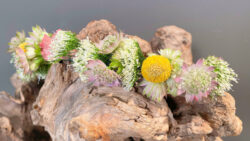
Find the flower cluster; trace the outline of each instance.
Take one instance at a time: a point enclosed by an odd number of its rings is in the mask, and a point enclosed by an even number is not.
[[[142,81],[141,86],[145,86],[144,91],[143,89],[143,94],[146,95],[152,99],[156,101],[161,101],[162,98],[167,94],[166,91],[166,84],[164,83],[170,76],[172,67],[171,69],[171,67],[170,60],[169,62],[168,58],[158,55],[152,55],[144,60],[144,61],[141,68],[142,74],[145,80]]]
[[[213,56],[209,56],[204,60],[204,64],[206,65],[214,68],[213,72],[217,75],[216,76],[213,80],[217,82],[217,86],[216,89],[213,90],[210,95],[213,97],[215,96],[219,96],[224,95],[224,92],[227,91],[231,90],[232,85],[231,82],[236,82],[237,84],[237,75],[231,67],[230,69],[228,62],[225,61],[221,58],[220,58]]]
[[[82,81],[86,82],[86,81],[88,78],[85,73],[88,69],[87,67],[88,61],[93,60],[99,59],[98,57],[97,59],[98,50],[94,44],[88,39],[85,39],[80,41],[80,45],[78,49],[77,47],[77,52],[73,58],[73,62],[72,66],[73,66],[75,71],[78,72],[80,77]]]
[[[135,40],[127,38],[123,38],[120,42],[118,47],[117,48],[114,52],[112,56],[110,68],[117,69],[122,78],[122,83],[123,87],[127,90],[131,90],[138,78],[140,71],[141,64],[144,58],[138,43]]]
[[[144,78],[148,81],[156,83],[161,83],[165,81],[170,77],[171,71],[172,67],[171,69],[170,61],[165,57],[158,55],[153,55],[149,57],[143,62],[142,69],[142,74]]]
[[[144,88],[142,93],[155,101],[160,101],[168,94],[175,96],[180,96],[184,95],[187,102],[199,101],[208,96],[214,97],[223,95],[225,91],[231,90],[232,85],[231,82],[237,82],[237,75],[227,62],[218,57],[210,56],[205,59],[199,59],[196,64],[188,65],[184,64],[181,57],[182,53],[178,50],[166,49],[159,50],[158,54],[149,54],[145,60],[138,42],[125,36],[121,33],[107,36],[102,40],[97,43],[93,42],[87,38],[82,40],[77,39],[75,34],[70,31],[58,30],[53,34],[47,33],[42,27],[37,26],[32,28],[32,32],[29,33],[29,37],[26,37],[24,32],[17,32],[16,36],[12,38],[9,44],[9,50],[12,54],[11,62],[15,65],[17,74],[22,80],[29,81],[36,79],[44,79],[51,64],[61,61],[66,59],[71,62],[74,71],[78,73],[81,80],[93,86],[121,86],[128,90],[132,90],[142,75],[143,79],[139,84]]]
[[[182,71],[183,61],[183,59],[181,57],[182,53],[178,50],[175,50],[167,48],[168,49],[163,49],[159,51],[159,54],[169,59],[171,66],[172,69],[171,76],[166,82],[167,84],[167,93],[172,95],[175,96],[178,94],[178,85],[176,81],[176,77],[180,75]]]
[[[98,60],[90,60],[86,66],[88,69],[85,73],[88,77],[89,75],[88,82],[89,82],[93,84],[95,86],[110,86],[108,87],[115,86],[120,86],[120,79],[119,81],[120,76],[115,72],[114,71],[107,68],[107,67],[102,61]]]
[[[95,43],[96,47],[99,49],[99,53],[104,54],[109,54],[113,52],[118,46],[120,42],[121,36],[122,36],[121,33],[120,34],[114,35],[109,35],[107,36],[102,40],[98,43]]]
[[[62,30],[59,29],[50,38],[49,34],[44,36],[40,45],[42,49],[42,54],[44,59],[48,61],[56,62],[59,61],[70,55],[70,51],[74,50],[74,49],[78,48],[79,44],[79,40],[77,39],[75,34],[70,31],[66,31]]]
[[[172,96],[185,95],[186,101],[189,102],[196,101],[200,101],[203,97],[212,96],[210,97],[221,96],[226,91],[230,90],[232,86],[231,81],[237,82],[237,74],[230,68],[228,63],[220,58],[210,56],[206,59],[199,59],[196,64],[189,65],[183,64],[183,60],[181,58],[181,52],[176,50],[168,49],[161,49],[159,52],[160,55],[153,54],[149,54],[149,57],[145,59],[142,65],[142,75],[145,79],[141,82],[141,86],[144,86],[143,94],[146,95],[156,101],[160,101],[167,94],[171,94]]]
[[[149,54],[149,57],[144,60],[141,71],[143,76],[145,80],[142,81],[141,86],[144,86],[143,94],[147,95],[147,96],[152,98],[154,100],[161,101],[164,96],[168,93],[173,95],[177,95],[177,84],[174,80],[181,72],[183,61],[181,58],[181,52],[177,50],[167,49],[161,49],[159,52],[160,55],[153,54]]]
[[[203,59],[201,59],[197,61],[197,63],[192,65],[188,67],[184,65],[183,67],[183,71],[179,79],[179,80],[176,81],[180,83],[178,94],[181,94],[185,92],[185,97],[187,102],[192,102],[193,100],[198,101],[199,101],[203,98],[201,97],[207,97],[210,93],[214,89],[216,85],[216,81],[214,81],[214,79],[216,75],[213,71],[213,67],[209,67],[203,64]]]
[[[183,71],[181,76],[177,78],[178,86],[178,94],[185,94],[186,101],[191,102],[194,100],[197,101],[201,100],[203,96],[204,97],[210,96],[213,98],[216,96],[223,96],[225,91],[231,90],[232,85],[231,83],[232,81],[237,82],[237,75],[232,68],[230,68],[228,63],[222,59],[214,56],[210,56],[205,59],[201,59],[197,61],[197,63],[190,66],[189,67],[185,66],[183,67]]]
[[[33,80],[37,78],[39,79],[43,79],[46,77],[50,64],[47,63],[43,58],[41,54],[41,50],[39,45],[43,36],[48,34],[45,30],[38,26],[32,28],[32,32],[29,33],[29,37],[26,37],[24,32],[17,32],[16,36],[12,38],[9,44],[10,47],[8,51],[12,53],[12,56],[11,63],[13,63],[16,69],[16,71],[18,75],[21,79],[25,81],[29,81]]]
[[[140,86],[144,86],[145,87],[143,91],[143,95],[145,95],[155,101],[161,101],[163,97],[167,94],[167,90],[166,87],[167,87],[165,83],[154,83],[149,81],[143,80],[140,85]]]
[[[82,40],[78,49],[77,47],[77,52],[73,58],[73,66],[76,72],[78,72],[82,81],[87,82],[91,82],[95,78],[95,86],[116,86],[120,85],[120,80],[122,85],[125,89],[130,90],[134,85],[138,78],[139,74],[140,63],[142,62],[143,57],[138,43],[131,39],[121,37],[121,34],[117,35],[108,35],[102,40],[98,43],[94,43],[87,39]],[[94,69],[90,67],[90,62],[98,65],[93,66],[98,66],[100,71],[96,71],[94,78],[93,75],[93,71],[99,69]],[[99,64],[101,60],[103,64]]]

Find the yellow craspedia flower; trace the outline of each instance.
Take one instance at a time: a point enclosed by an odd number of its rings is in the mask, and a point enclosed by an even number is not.
[[[169,60],[165,57],[158,55],[155,55],[148,57],[143,61],[142,68],[141,67],[142,76],[148,81],[156,83],[160,83],[165,81],[170,77],[171,71],[171,65]]]
[[[28,45],[26,44],[28,43],[24,42],[22,43],[17,47],[21,48],[25,53],[27,51],[25,47]]]

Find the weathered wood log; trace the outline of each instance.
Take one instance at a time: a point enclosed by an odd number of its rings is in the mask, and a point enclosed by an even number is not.
[[[45,131],[43,127],[39,126],[34,126],[31,119],[30,115],[30,111],[32,108],[33,103],[35,100],[43,83],[43,82],[38,83],[37,81],[32,82],[28,83],[24,83],[19,79],[18,79],[16,74],[14,74],[11,79],[11,81],[16,90],[15,97],[13,97],[9,94],[5,92],[0,92],[0,140],[3,141],[20,141],[24,140],[33,141],[46,141],[50,140],[50,138],[49,134]]]
[[[64,141],[68,140],[75,141],[89,141],[100,140],[107,141],[111,140],[116,141],[144,140],[153,141],[221,141],[223,136],[235,136],[240,134],[242,130],[242,122],[235,114],[235,101],[231,95],[227,93],[223,96],[213,100],[208,98],[196,103],[186,103],[184,97],[180,96],[176,97],[172,97],[169,95],[160,103],[153,102],[140,94],[140,88],[129,92],[117,87],[93,87],[80,81],[78,74],[74,72],[71,66],[67,61],[52,65],[52,66],[42,87],[35,82],[26,84],[21,83],[18,79],[13,79],[13,84],[17,90],[15,98],[11,97],[4,92],[0,93],[0,139],[13,140],[22,140],[33,139],[39,135],[34,133],[34,130],[37,126],[44,127],[54,141]],[[169,27],[159,28],[151,44],[154,52],[161,48],[174,48],[182,51],[185,63],[192,64],[191,43],[191,35],[185,31],[175,27],[171,27],[171,32],[167,32]],[[105,20],[91,22],[79,33],[78,38],[83,39],[88,36],[93,42],[97,42],[108,35],[117,33],[116,26]],[[135,38],[139,43],[145,55],[152,50],[148,42],[139,38]],[[41,130],[37,133],[44,133],[44,140],[49,140],[45,132]],[[9,106],[4,106],[7,102]],[[16,121],[21,121],[17,125]]]
[[[85,39],[88,37],[92,42],[96,42],[97,43],[101,40],[105,38],[106,36],[110,35],[114,35],[118,34],[118,32],[115,25],[114,25],[110,22],[106,20],[102,19],[103,20],[95,20],[88,23],[86,27],[81,30],[77,36],[80,39]],[[139,44],[144,55],[145,57],[148,53],[152,52],[152,49],[149,43],[141,38],[137,36],[129,35],[122,33],[125,36],[133,39],[136,40]]]
[[[191,63],[192,65],[192,50],[191,52],[192,37],[190,33],[181,28],[174,26],[166,26],[159,28],[155,33],[155,35],[152,40],[151,43],[152,48],[153,52],[157,53],[159,49],[168,48],[179,50],[183,53],[182,58],[183,58],[185,63],[190,65]]]
[[[77,36],[80,39],[84,39],[88,37],[92,42],[96,42],[97,44],[100,40],[104,39],[107,35],[114,35],[118,33],[116,29],[116,26],[114,25],[110,22],[106,20],[102,19],[103,20],[95,20],[88,23],[85,28],[82,29]]]
[[[235,116],[235,107],[233,98],[228,94],[214,101],[208,98],[198,103],[190,104],[184,102],[184,97],[171,98],[169,95],[168,100],[156,103],[135,92],[129,92],[117,87],[113,88],[105,87],[88,87],[88,85],[80,81],[77,74],[66,64],[56,64],[53,65],[34,105],[34,109],[31,114],[34,123],[45,127],[50,134],[53,140],[97,140],[124,140],[130,137],[141,138],[145,140],[179,140],[183,141],[188,140],[219,140],[219,136],[239,135],[242,129],[242,124],[238,117]]]
[[[134,92],[128,92],[118,87],[108,88],[110,87],[89,88],[88,85],[81,82],[77,75],[73,73],[73,70],[65,64],[57,64],[52,66],[46,80],[34,105],[34,109],[31,114],[34,123],[40,125],[44,126],[54,140],[77,140],[84,139],[93,140],[102,139],[107,141],[110,140],[124,140],[132,136],[133,137],[143,138],[147,140],[161,139],[166,140],[167,138],[167,133],[169,129],[169,110],[165,100],[160,104],[153,102]]]

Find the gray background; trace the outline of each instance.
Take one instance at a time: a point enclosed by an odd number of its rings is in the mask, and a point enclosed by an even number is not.
[[[231,63],[231,65],[239,75],[239,84],[234,85],[234,91],[231,92],[236,99],[237,109],[237,113],[243,121],[244,125],[243,133],[237,137],[231,137],[223,138],[227,141],[245,141],[250,140],[250,124],[248,120],[250,117],[250,85],[250,71],[250,42],[250,1],[245,0],[187,0],[179,1],[175,0],[171,1],[163,0],[93,0],[86,1],[82,0],[0,0],[0,79],[0,90],[4,90],[13,93],[14,91],[13,87],[10,85],[9,78],[15,71],[12,65],[9,64],[10,56],[6,52],[10,38],[15,35],[16,30],[21,30],[30,31],[32,26],[38,24],[47,29],[47,31],[52,32],[59,28],[71,30],[78,33],[89,21],[103,18],[108,19],[120,29],[127,33],[137,35],[149,41],[153,36],[156,29],[165,25],[176,25],[185,29],[191,33],[193,37],[193,42],[192,49],[195,61],[200,57],[205,57],[209,55],[221,56],[226,60]]]

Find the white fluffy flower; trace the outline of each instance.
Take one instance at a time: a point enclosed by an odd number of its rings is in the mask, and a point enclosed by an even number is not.
[[[9,52],[14,52],[15,50],[15,48],[19,47],[19,45],[23,43],[23,41],[24,43],[26,39],[25,32],[23,31],[21,32],[16,32],[16,36],[12,37],[10,42],[9,43]]]
[[[86,65],[87,65],[89,60],[94,60],[96,56],[98,50],[97,49],[93,43],[88,39],[83,39],[85,40],[81,40],[80,45],[80,46],[77,50],[77,52],[73,58],[73,66],[75,71],[79,73],[81,80],[86,82],[87,78],[87,76],[83,73],[88,70],[87,69]]]
[[[41,42],[44,36],[44,35],[48,35],[47,31],[39,26],[37,25],[34,27],[32,27],[32,32],[29,32],[30,37],[26,38],[26,42],[31,45],[38,44]]]
[[[121,41],[118,48],[115,51],[112,57],[113,60],[117,60],[122,64],[123,68],[121,74],[120,74],[122,78],[122,84],[125,89],[130,90],[131,90],[138,78],[138,73],[139,75],[141,63],[143,59],[143,56],[140,48],[138,43],[132,39],[126,38],[125,38],[121,40]]]
[[[69,31],[64,31],[59,29],[54,33],[52,37],[45,35],[44,36],[40,44],[41,48],[41,54],[42,54],[44,59],[48,61],[59,61],[65,57],[68,57],[70,54],[72,50],[76,49],[79,45],[79,41],[76,37],[75,34]]]
[[[140,86],[144,86],[143,93],[143,95],[145,95],[155,101],[156,101],[160,102],[167,93],[166,84],[164,83],[155,83],[144,80],[140,83]]]
[[[99,53],[106,54],[112,53],[118,46],[120,42],[121,34],[122,33],[115,35],[109,35],[107,36],[102,40],[98,43],[95,44],[98,49],[99,49]]]
[[[222,59],[214,56],[210,56],[205,59],[204,64],[206,65],[214,68],[213,72],[216,73],[216,77],[214,79],[217,83],[218,84],[215,89],[211,92],[211,95],[212,97],[224,95],[224,92],[227,91],[231,90],[232,84],[232,82],[236,82],[237,84],[237,78],[238,76],[230,66],[229,68],[229,63]]]
[[[178,95],[179,94],[184,94],[185,92],[185,97],[187,102],[198,101],[200,101],[203,97],[207,97],[211,92],[216,87],[217,83],[214,79],[216,76],[217,75],[213,72],[214,68],[212,67],[207,66],[203,64],[203,59],[199,59],[196,64],[192,64],[192,65],[188,67],[184,65],[182,74],[178,81],[180,81],[180,87]]]
[[[182,53],[178,50],[175,50],[167,48],[165,49],[161,49],[159,52],[160,55],[165,57],[169,59],[170,63],[172,68],[171,77],[174,78],[178,75],[180,74],[183,63],[183,59],[181,57]]]

